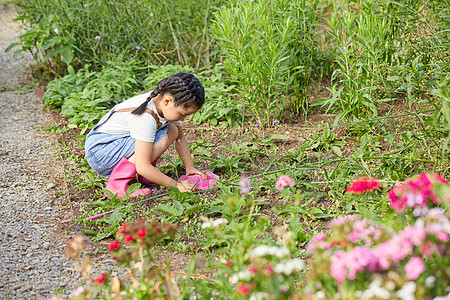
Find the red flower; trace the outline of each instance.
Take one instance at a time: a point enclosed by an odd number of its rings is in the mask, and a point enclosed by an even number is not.
[[[270,265],[266,265],[265,270],[266,268],[266,271],[270,274],[268,275],[272,275],[274,272],[273,267]]]
[[[237,289],[238,293],[244,296],[249,295],[252,289],[253,288],[249,285],[244,283],[238,283],[237,285]]]
[[[127,233],[124,237],[125,242],[128,243],[133,241],[134,239],[132,235],[128,234]]]
[[[127,226],[128,226],[127,223],[124,223],[121,228],[117,233],[119,235],[123,235]]]
[[[136,234],[137,237],[143,239],[141,238],[145,238],[147,236],[147,232],[145,228],[143,228],[139,230]]]
[[[120,244],[118,240],[114,240],[110,242],[109,247],[109,251],[111,252],[118,249],[119,248],[119,244]]]
[[[161,232],[161,227],[158,225],[154,227],[154,230],[157,232]]]
[[[230,267],[233,263],[233,261],[232,260],[228,260],[225,265],[225,266]]]
[[[367,191],[371,191],[377,189],[381,187],[380,183],[378,179],[360,178],[354,180],[350,186],[345,190],[350,193],[361,194]]]
[[[99,285],[103,285],[104,282],[106,278],[107,274],[105,273],[101,274],[95,279],[95,283],[96,281]]]

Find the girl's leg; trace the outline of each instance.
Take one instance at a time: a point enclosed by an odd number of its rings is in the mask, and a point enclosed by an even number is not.
[[[154,144],[153,149],[151,160],[153,162],[159,158],[174,142],[175,141],[177,136],[178,136],[178,129],[175,125],[171,124],[168,124],[168,129],[166,134],[158,141]],[[135,156],[134,154],[127,160],[133,163],[135,163]]]

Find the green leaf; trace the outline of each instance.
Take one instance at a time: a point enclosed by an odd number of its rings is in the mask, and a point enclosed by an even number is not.
[[[260,142],[265,144],[270,143],[274,141],[281,140],[285,140],[289,138],[289,136],[285,135],[276,134],[272,135],[268,138]]]
[[[398,76],[392,76],[388,78],[387,77],[387,81],[396,81],[400,79],[400,77]]]
[[[55,37],[47,41],[43,44],[42,50],[47,50],[52,47],[56,44],[61,42],[61,38],[59,37]]]
[[[68,45],[67,45],[63,47],[60,52],[63,59],[66,64],[69,65],[73,59],[73,54],[72,47]]]
[[[75,76],[75,74],[76,76],[75,71],[72,65],[68,65],[68,69],[67,67],[69,75]]]
[[[339,147],[335,146],[331,146],[332,151],[339,157],[342,157],[342,152]]]
[[[82,229],[81,232],[87,235],[97,235],[98,233],[97,231],[90,229]]]
[[[106,218],[105,219],[106,222],[111,225],[116,225],[121,221],[123,217],[123,213],[119,211],[115,211],[112,215]]]
[[[8,52],[13,48],[21,44],[19,42],[15,42],[11,44],[5,49],[5,52]],[[22,51],[21,49],[20,51]]]

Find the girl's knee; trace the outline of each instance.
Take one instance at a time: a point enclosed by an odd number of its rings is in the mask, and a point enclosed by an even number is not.
[[[170,143],[171,143],[177,139],[179,133],[178,128],[178,127],[170,123],[169,125],[168,123],[168,127],[167,136],[169,137]]]

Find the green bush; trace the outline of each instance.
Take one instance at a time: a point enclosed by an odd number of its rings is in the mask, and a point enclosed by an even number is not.
[[[89,71],[89,65],[87,65],[76,73],[72,67],[69,67],[69,74],[61,78],[54,80],[48,84],[44,99],[45,107],[55,110],[60,110],[62,115],[68,118],[69,122],[74,126],[85,130],[94,126],[97,121],[99,121],[103,114],[114,105],[132,96],[138,91],[140,86],[137,78],[139,69],[137,62],[133,61],[129,62],[122,62],[117,60],[108,62],[101,72],[93,72]]]
[[[155,88],[158,82],[162,79],[178,72],[188,72],[196,74],[204,86],[207,100],[201,110],[192,116],[195,123],[210,123],[214,125],[224,121],[231,126],[237,126],[243,118],[241,108],[242,104],[232,92],[234,86],[227,85],[222,78],[222,71],[219,67],[198,73],[192,68],[187,66],[171,65],[161,67],[151,65],[144,69],[140,68],[138,62],[134,61],[124,62],[120,59],[108,62],[101,72],[89,71],[90,66],[86,65],[75,73],[73,68],[69,66],[69,74],[61,78],[53,80],[48,84],[44,99],[45,107],[56,111],[60,111],[63,116],[67,117],[72,126],[84,129],[92,128],[102,115],[114,105],[144,91]]]

